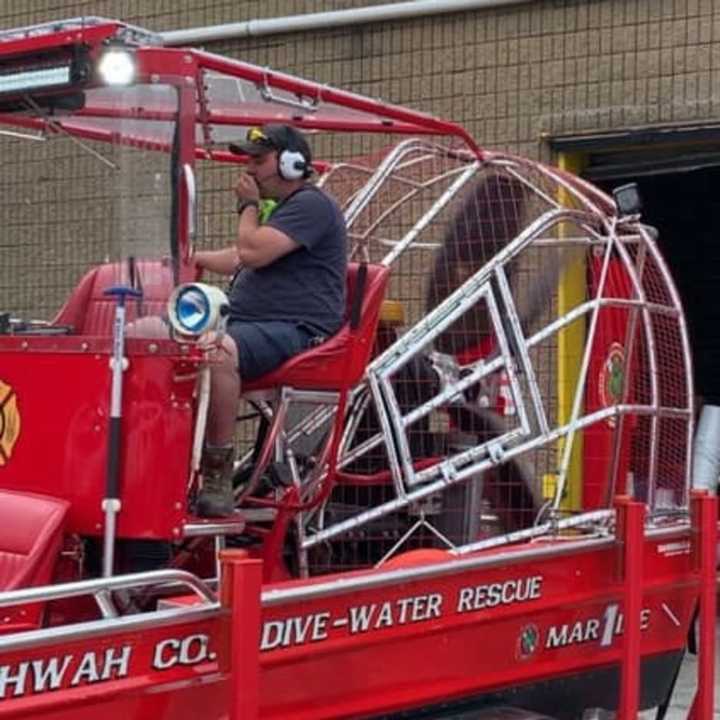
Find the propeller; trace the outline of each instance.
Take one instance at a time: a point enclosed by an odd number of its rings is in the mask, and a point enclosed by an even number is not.
[[[489,173],[476,182],[464,196],[457,211],[445,231],[442,245],[435,258],[426,293],[426,311],[432,310],[517,237],[528,219],[532,191],[524,182],[508,174]],[[583,251],[578,248],[559,248],[543,247],[542,265],[520,273],[517,258],[504,267],[510,286],[515,288],[515,307],[521,326],[526,334],[550,307],[562,272]],[[520,516],[532,512],[534,517],[545,504],[532,468],[525,458],[515,458],[499,466],[488,488],[495,511],[503,514],[502,521],[510,531],[527,525]],[[461,359],[491,358],[496,354],[492,319],[484,302],[478,302],[436,339],[434,349],[445,356],[444,367],[457,366],[457,380],[461,377]],[[505,433],[507,429],[506,420],[494,408],[495,391],[486,380],[484,388],[478,387],[463,401],[447,408],[455,427],[486,442]],[[490,407],[483,407],[476,401],[483,390],[488,391]],[[453,381],[446,377],[444,383]]]

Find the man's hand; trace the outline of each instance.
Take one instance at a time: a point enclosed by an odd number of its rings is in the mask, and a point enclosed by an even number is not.
[[[242,212],[239,218],[236,248],[238,260],[244,266],[251,268],[259,268],[267,265],[284,255],[297,249],[299,245],[284,233],[267,225],[258,226],[258,212],[257,208],[254,212]],[[251,201],[259,204],[260,197],[259,190],[254,178],[246,172],[239,176],[235,190],[239,204]]]
[[[260,198],[260,194],[259,189],[253,177],[246,173],[241,173],[236,184],[235,191],[237,197],[239,201],[256,200],[259,204]]]
[[[224,341],[226,337],[225,335],[214,331],[207,331],[197,339],[197,345],[206,355],[207,361],[211,364],[218,364],[223,358],[223,356],[229,354],[229,349]]]

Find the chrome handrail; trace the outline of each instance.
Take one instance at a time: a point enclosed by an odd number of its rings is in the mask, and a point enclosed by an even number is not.
[[[24,588],[0,593],[0,608],[28,603],[53,601],[67,598],[93,595],[104,617],[117,617],[117,612],[110,595],[113,591],[135,589],[143,587],[163,585],[181,585],[186,587],[202,600],[204,605],[215,604],[218,598],[204,581],[187,571],[166,569],[65,583],[55,585]]]

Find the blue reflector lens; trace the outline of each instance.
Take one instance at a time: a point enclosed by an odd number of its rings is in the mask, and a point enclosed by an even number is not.
[[[180,293],[177,298],[175,308],[178,321],[185,330],[190,333],[194,333],[203,332],[210,318],[210,307],[207,295],[199,289],[191,286]]]

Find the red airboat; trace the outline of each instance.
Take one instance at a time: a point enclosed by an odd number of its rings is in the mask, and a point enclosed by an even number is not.
[[[28,237],[42,238],[42,249],[17,278],[28,286],[0,323],[0,718],[236,718],[449,717],[578,717],[599,707],[632,718],[638,710],[667,704],[695,617],[699,613],[701,657],[695,717],[712,718],[717,514],[714,497],[689,490],[693,411],[689,346],[681,304],[651,232],[634,212],[576,177],[525,159],[483,150],[456,124],[202,51],[164,48],[151,33],[114,21],[84,18],[0,33],[0,137],[5,165],[2,246],[25,255]],[[245,453],[238,462],[235,517],[206,521],[192,515],[207,403],[207,358],[189,334],[151,337],[132,331],[144,317],[183,315],[177,303],[184,291],[212,295],[197,279],[191,256],[194,243],[229,243],[236,222],[226,200],[239,159],[223,148],[263,122],[290,122],[311,134],[319,183],[342,203],[352,240],[346,324],[337,335],[245,388],[238,436]],[[128,573],[127,560],[140,544],[172,550],[167,568]],[[76,285],[56,275],[58,247],[72,243],[86,272]]]

